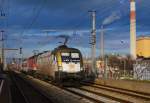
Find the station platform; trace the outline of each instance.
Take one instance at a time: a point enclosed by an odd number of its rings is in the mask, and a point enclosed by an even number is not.
[[[1,72],[0,77],[0,103],[11,103],[11,96],[9,84],[9,80],[6,74],[3,73],[3,75]]]
[[[64,88],[61,88],[54,85],[50,83],[34,78],[33,77],[28,75],[20,74],[20,72],[14,71],[16,72],[9,71],[8,73],[0,74],[0,103],[94,103],[89,100],[68,91],[64,90]]]

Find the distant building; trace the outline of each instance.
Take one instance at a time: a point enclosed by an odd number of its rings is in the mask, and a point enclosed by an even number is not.
[[[136,53],[138,58],[142,57],[143,58],[150,58],[150,36],[142,36],[137,38],[136,47]]]

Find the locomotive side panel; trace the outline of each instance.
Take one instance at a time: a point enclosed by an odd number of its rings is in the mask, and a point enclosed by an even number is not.
[[[47,70],[48,67],[46,61],[47,63],[47,58],[49,58],[45,56],[44,53],[40,55],[39,55],[37,59],[38,71],[37,72],[44,75],[48,75],[49,73],[48,68]]]
[[[55,77],[55,71],[57,68],[56,62],[55,64],[54,61],[55,56],[49,52],[50,53],[43,54],[38,57],[37,61],[38,67],[38,71],[37,72],[41,74],[49,76],[54,79]]]
[[[49,76],[53,77],[54,80],[55,78],[55,72],[58,71],[57,60],[56,56],[53,54],[51,54],[50,59],[49,66],[48,64],[49,68]]]

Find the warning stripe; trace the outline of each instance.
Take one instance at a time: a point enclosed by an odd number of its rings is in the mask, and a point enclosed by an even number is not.
[[[132,20],[136,20],[135,19],[136,14],[135,11],[131,11],[130,15],[130,19]]]

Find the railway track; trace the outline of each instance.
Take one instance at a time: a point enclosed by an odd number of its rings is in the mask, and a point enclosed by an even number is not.
[[[82,98],[84,98],[90,101],[91,101],[91,103],[121,103],[150,103],[150,96],[149,94],[141,93],[129,90],[122,89],[120,88],[116,88],[108,86],[106,86],[98,84],[95,83],[95,84],[90,83],[86,82],[82,82],[80,86],[78,87],[65,87],[59,86],[59,88],[60,88],[76,95]],[[58,87],[58,85],[51,82],[45,81],[47,82]],[[44,103],[48,103],[46,102],[41,102]],[[20,79],[19,77],[18,79]],[[32,103],[34,103],[33,101]],[[37,101],[36,103],[38,103]]]
[[[82,83],[81,82],[82,86],[78,88],[71,88],[73,87],[65,88],[65,89],[71,92],[84,97],[89,99],[95,102],[99,102],[102,103],[100,102],[109,103],[150,103],[150,95],[141,93],[137,93],[132,91],[116,88],[111,87],[98,84],[84,83],[86,82]]]
[[[47,97],[44,95],[39,92],[41,91],[39,91],[32,86],[24,80],[15,74],[11,72],[12,73],[9,73],[12,83],[11,84],[11,89],[12,103],[53,103],[52,100],[51,100]]]
[[[85,98],[91,101],[91,102],[98,103],[121,103],[117,101],[110,98],[104,97],[106,96],[98,95],[96,94],[91,92],[82,90],[79,88],[65,88],[65,90],[70,91],[70,92],[80,96],[83,98]]]
[[[119,103],[119,102],[111,98],[107,98],[106,96],[102,96],[101,94],[101,96],[90,92],[86,91],[83,92],[81,89],[77,88],[68,87],[64,87],[61,85],[57,85],[59,84],[49,81],[50,82],[46,81],[44,81],[50,84],[55,85],[57,87],[61,88],[63,90],[69,91],[71,93],[76,95],[82,99],[84,98],[89,101],[91,102],[89,103]],[[76,85],[75,87],[77,87]]]

